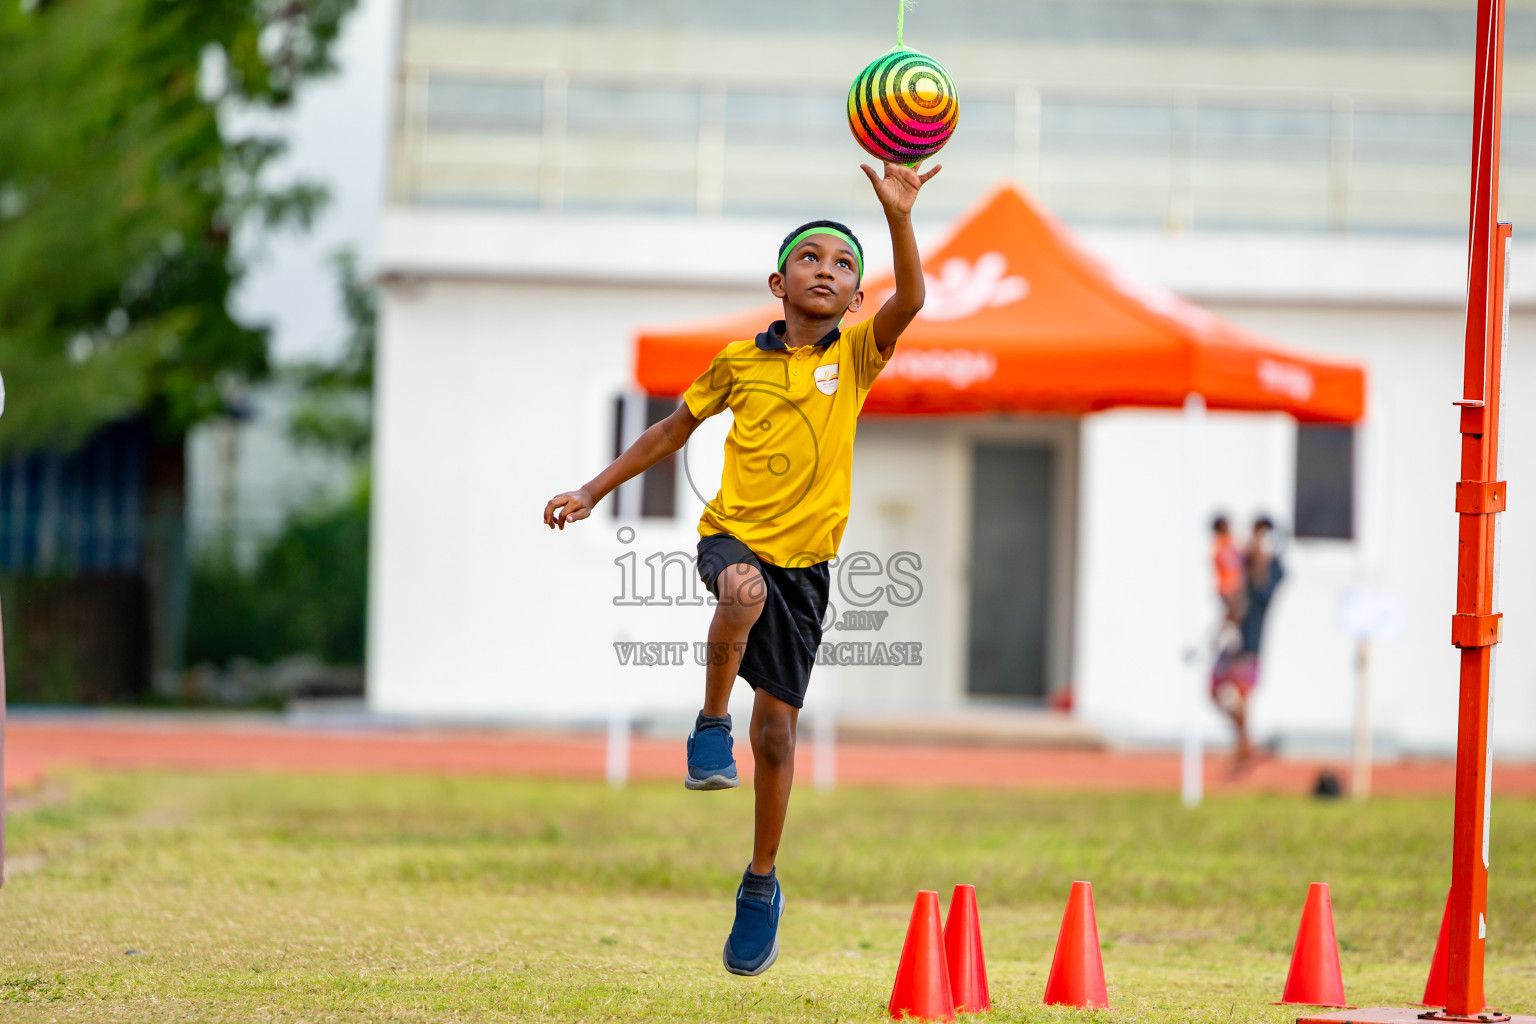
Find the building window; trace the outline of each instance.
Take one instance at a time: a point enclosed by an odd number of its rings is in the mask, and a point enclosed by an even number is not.
[[[639,492],[640,516],[648,518],[674,518],[676,514],[677,455],[669,455],[640,476]],[[630,437],[630,429],[626,425],[631,402],[640,402],[644,416],[643,429],[661,422],[677,408],[678,400],[675,396],[645,396],[642,400],[621,395],[616,397],[613,404],[613,457],[617,458],[638,436],[638,430]],[[617,492],[611,504],[611,514],[617,518],[621,513]],[[627,508],[621,511],[627,515],[633,514],[633,509]]]
[[[677,459],[676,454],[668,456],[645,473],[642,490],[641,515],[646,517],[672,518],[676,515]],[[648,426],[661,422],[675,410],[678,404],[678,398],[648,396],[646,400],[646,422]]]
[[[435,133],[519,133],[536,135],[542,130],[544,101],[542,82],[463,79],[446,76],[434,76],[428,79],[426,95],[426,115],[427,131]]]
[[[1354,428],[1349,426],[1299,424],[1296,451],[1294,530],[1296,538],[1354,539]]]

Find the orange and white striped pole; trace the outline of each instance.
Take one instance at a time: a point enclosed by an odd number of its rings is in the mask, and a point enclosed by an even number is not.
[[[1496,610],[1496,515],[1505,509],[1506,485],[1499,478],[1498,450],[1503,357],[1508,317],[1507,275],[1512,226],[1498,221],[1498,209],[1505,0],[1479,0],[1475,88],[1463,396],[1460,400],[1461,466],[1454,494],[1458,516],[1458,571],[1451,640],[1460,653],[1458,723],[1451,893],[1446,917],[1449,949],[1444,1009],[1423,1013],[1392,1007],[1355,1011],[1347,1016],[1319,1015],[1300,1018],[1297,1024],[1417,1024],[1417,1020],[1482,1024],[1511,1021],[1511,1016],[1485,1007],[1484,972],[1491,794],[1489,729],[1495,649],[1502,636],[1501,614]],[[1536,1017],[1520,1017],[1518,1024],[1536,1024]]]
[[[1456,608],[1452,623],[1452,642],[1460,651],[1460,683],[1450,919],[1449,963],[1445,1019],[1470,1018],[1486,1008],[1483,985],[1491,799],[1489,724],[1495,645],[1501,640],[1501,614],[1495,610],[1496,514],[1505,508],[1506,489],[1497,470],[1503,351],[1507,324],[1507,276],[1511,226],[1498,222],[1498,211],[1505,0],[1479,0],[1474,123],[1463,397],[1460,401],[1461,465],[1455,503],[1459,524]]]

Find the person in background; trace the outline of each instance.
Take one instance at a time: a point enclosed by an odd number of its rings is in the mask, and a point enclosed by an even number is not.
[[[1222,514],[1215,517],[1212,524],[1213,538],[1213,561],[1218,593],[1226,612],[1226,619],[1234,624],[1241,620],[1240,600],[1244,581],[1244,555],[1232,535],[1228,518]]]
[[[1240,622],[1243,650],[1257,657],[1260,652],[1260,644],[1267,612],[1275,590],[1283,578],[1284,570],[1275,547],[1274,524],[1268,516],[1261,515],[1255,519],[1245,559],[1245,605]]]
[[[1236,629],[1224,628],[1226,642],[1212,671],[1211,688],[1213,699],[1232,722],[1236,731],[1234,772],[1244,771],[1253,761],[1253,747],[1247,724],[1248,705],[1260,678],[1260,658],[1263,630],[1273,595],[1284,575],[1284,569],[1275,548],[1273,521],[1261,514],[1254,522],[1251,539],[1242,559],[1242,580],[1236,603],[1228,602],[1228,620]]]

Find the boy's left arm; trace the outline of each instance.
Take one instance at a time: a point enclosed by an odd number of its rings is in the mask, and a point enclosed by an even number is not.
[[[894,264],[895,291],[873,317],[874,339],[882,360],[889,359],[897,340],[924,305],[925,288],[916,241],[911,222],[911,210],[921,187],[942,169],[940,164],[921,174],[914,168],[885,162],[883,178],[870,165],[861,165],[872,184],[886,215],[891,235]]]

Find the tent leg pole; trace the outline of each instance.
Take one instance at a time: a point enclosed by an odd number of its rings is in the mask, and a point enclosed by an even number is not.
[[[1197,807],[1203,799],[1203,747],[1200,728],[1204,689],[1200,606],[1204,579],[1204,533],[1203,510],[1205,502],[1204,458],[1206,409],[1202,395],[1190,394],[1184,405],[1186,451],[1185,494],[1181,517],[1185,541],[1183,547],[1183,634],[1181,676],[1184,692],[1184,730],[1181,761],[1181,796],[1185,807]]]

